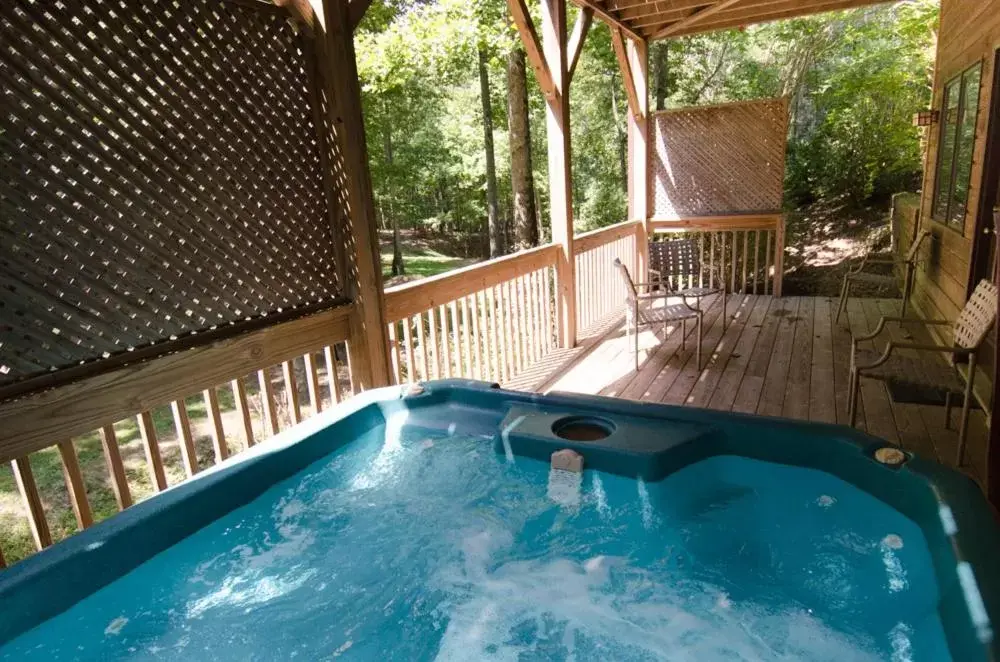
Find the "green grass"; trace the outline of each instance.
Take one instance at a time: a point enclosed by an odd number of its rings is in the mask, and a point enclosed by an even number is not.
[[[420,248],[414,249],[403,247],[403,259],[406,276],[424,278],[440,274],[474,263],[475,259],[448,256],[429,248]],[[392,250],[390,245],[387,251],[383,251],[382,256],[383,274],[385,278],[391,277]]]

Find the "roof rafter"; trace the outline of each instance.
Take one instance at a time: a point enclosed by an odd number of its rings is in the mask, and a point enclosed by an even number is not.
[[[695,11],[686,17],[661,29],[652,35],[652,39],[660,39],[702,22],[706,19],[742,1],[743,0],[721,0],[707,8]]]

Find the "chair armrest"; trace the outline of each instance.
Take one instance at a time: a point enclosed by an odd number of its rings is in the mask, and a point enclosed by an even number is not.
[[[920,343],[900,342],[890,341],[887,345],[881,356],[873,363],[862,365],[855,365],[857,369],[867,369],[877,367],[883,364],[888,360],[895,349],[908,349],[918,351],[925,351],[949,354],[953,356],[967,356],[975,353],[975,349],[969,349],[951,346]],[[853,361],[853,353],[854,347],[852,347],[852,363]]]
[[[913,323],[924,325],[952,325],[952,322],[945,320],[925,320],[920,318],[893,316],[882,316],[874,329],[869,334],[853,337],[852,335],[852,343],[859,341],[864,341],[873,339],[882,333],[887,322]]]

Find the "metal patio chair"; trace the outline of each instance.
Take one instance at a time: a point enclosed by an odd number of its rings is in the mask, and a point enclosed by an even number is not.
[[[702,327],[703,311],[688,304],[685,298],[678,304],[669,304],[668,298],[679,296],[676,292],[665,290],[652,291],[649,283],[634,283],[628,269],[617,257],[613,262],[626,290],[625,308],[627,340],[632,346],[635,359],[635,370],[639,370],[638,345],[639,327],[645,325],[662,324],[665,333],[669,322],[681,322],[681,348],[685,347],[687,331],[687,320],[694,319],[697,325],[696,354],[698,369],[702,367]],[[655,306],[657,301],[662,301],[662,306]],[[641,293],[638,288],[642,288],[646,291]]]
[[[720,295],[722,299],[723,329],[727,324],[727,283],[719,264],[715,270],[701,263],[699,243],[693,239],[675,239],[671,240],[648,242],[649,264],[649,278],[652,285],[671,292],[671,295],[695,299],[699,310],[701,307],[701,299],[708,296]],[[703,286],[683,287],[686,281],[697,283],[708,283],[707,287]]]
[[[852,348],[849,393],[849,410],[851,426],[856,422],[860,378],[865,377],[902,385],[945,389],[946,427],[950,426],[953,395],[960,394],[964,397],[956,462],[961,467],[964,456],[973,385],[975,380],[977,352],[995,321],[997,314],[997,287],[986,280],[981,280],[955,322],[888,316],[883,316],[872,333],[852,338]],[[889,341],[882,352],[858,349],[857,342],[876,339],[889,321],[915,323],[923,325],[953,325],[953,345],[944,345]],[[955,366],[955,358],[968,357],[968,374],[964,383]],[[915,350],[925,355],[918,358],[899,355],[895,350]],[[948,363],[935,360],[928,353],[946,354],[949,359]]]
[[[892,287],[896,285],[896,278],[894,274],[885,275],[864,271],[865,266],[879,264],[883,265],[887,264],[905,268],[905,273],[901,315],[905,316],[909,297],[912,291],[915,269],[917,261],[917,254],[924,240],[932,234],[929,230],[923,230],[916,235],[904,259],[894,258],[871,258],[871,250],[866,254],[855,268],[848,270],[843,279],[839,304],[836,319],[838,323],[842,314],[846,308],[850,287],[856,283],[864,283],[882,287]]]

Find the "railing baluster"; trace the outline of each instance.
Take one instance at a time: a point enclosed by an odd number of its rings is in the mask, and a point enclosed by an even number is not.
[[[220,408],[216,391],[214,388],[204,389],[203,395],[210,424],[210,434],[213,447],[213,451],[216,464],[220,463],[228,457],[229,453],[222,421]]]
[[[453,344],[453,353],[454,371],[453,376],[461,378],[471,378],[471,368],[468,362],[468,351],[465,352],[464,367],[463,364],[463,345],[461,336],[465,334],[459,329],[465,329],[459,326],[459,322],[457,301],[451,301],[448,306],[450,315],[451,331],[451,336]]]
[[[742,271],[742,282],[741,293],[745,293],[747,288],[747,273],[749,237],[750,232],[746,230],[742,231],[743,237],[743,247],[741,267]]]
[[[167,488],[167,483],[164,468],[153,421],[149,411],[143,411],[137,417],[141,437],[146,457],[147,467],[154,489],[159,492]]]
[[[297,384],[295,376],[294,363],[293,359],[282,363],[282,374],[285,387],[287,407],[292,425],[300,423],[302,419]]]
[[[461,298],[461,322],[463,353],[465,368],[469,377],[475,379],[481,379],[478,365],[474,365],[472,345],[472,335],[479,332],[477,328],[474,332],[470,324],[474,323],[470,320],[469,297],[466,296]],[[475,319],[474,313],[471,319]]]
[[[324,349],[324,356],[327,373],[328,383],[331,395],[331,399],[334,404],[342,402],[342,393],[339,381],[339,377],[334,347],[327,345]],[[409,351],[410,356],[412,360],[412,351]]]
[[[422,372],[421,379],[426,380],[430,378],[428,359],[428,348],[425,339],[425,334],[423,326],[423,314],[419,312],[416,316],[417,322],[417,338],[420,349]]]
[[[171,402],[171,408],[178,437],[180,441],[180,449],[182,457],[182,461],[187,477],[191,477],[198,472],[198,461],[187,412],[184,400]]]
[[[28,517],[29,526],[35,544],[36,550],[40,551],[52,544],[52,539],[29,459],[27,455],[11,461],[11,464],[18,490],[22,498]]]
[[[433,379],[441,379],[440,360],[440,346],[438,341],[437,320],[437,316],[433,307],[427,311],[429,322],[430,347],[433,351],[432,364]]]
[[[401,384],[400,371],[400,349],[398,345],[397,334],[398,322],[392,322],[388,324],[388,334],[390,354],[394,380],[395,385]]]
[[[490,378],[484,372],[483,368],[482,337],[485,332],[485,325],[481,325],[481,316],[483,308],[481,301],[482,292],[476,292],[472,297],[473,306],[471,311],[473,322],[473,344],[477,379],[488,381]]]
[[[67,440],[57,444],[62,466],[64,481],[66,485],[70,501],[79,530],[85,529],[93,524],[93,516],[86,492],[86,488],[76,452],[72,440]]]
[[[407,380],[410,383],[417,381],[416,374],[416,364],[414,360],[414,352],[413,341],[410,329],[412,318],[408,317],[402,321],[403,329],[403,336],[406,354],[407,364],[406,368]],[[328,369],[330,363],[328,359]],[[334,401],[339,403],[339,400]]]
[[[311,352],[304,355],[304,363],[307,386],[307,391],[314,414],[320,413],[323,409],[321,393],[319,387],[318,374],[314,355]],[[395,375],[398,383],[398,368]]]
[[[261,406],[265,427],[265,437],[269,434],[272,436],[277,434],[280,429],[275,403],[274,390],[269,366],[258,371],[258,376],[259,392],[261,399]]]
[[[231,387],[233,391],[234,400],[238,416],[242,424],[244,436],[245,449],[255,445],[255,438],[253,429],[251,413],[248,404],[246,390],[242,378],[236,378],[231,381]]]
[[[553,315],[552,284],[553,272],[553,268],[546,268],[543,282],[544,290],[544,309],[543,307],[545,331],[546,345],[547,350],[552,350],[555,343],[555,334],[552,323]]]
[[[120,511],[132,505],[132,499],[123,464],[116,434],[113,425],[109,424],[101,428],[99,432],[105,461],[112,481],[112,489]]]
[[[498,332],[497,307],[497,295],[495,287],[491,287],[486,290],[487,300],[487,312],[489,316],[489,356],[491,367],[491,381],[500,382],[504,381],[505,377],[502,366],[501,355],[501,349],[498,345],[498,340],[499,336]]]
[[[758,290],[759,259],[761,231],[757,230],[755,235],[754,248],[753,286],[753,294],[757,296]]]
[[[769,294],[770,289],[771,267],[771,236],[772,234],[770,230],[766,231],[765,246],[765,256],[764,287],[764,293],[765,295]]]
[[[443,366],[441,376],[448,378],[452,377],[451,356],[451,351],[450,347],[451,339],[446,309],[444,305],[438,306],[438,314],[441,324],[441,345],[443,349]]]

